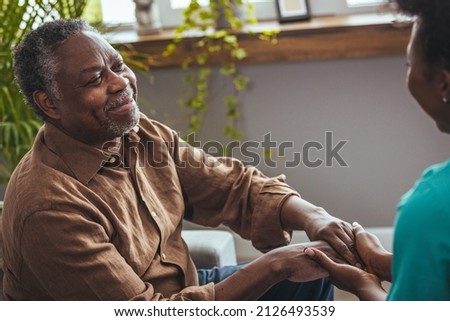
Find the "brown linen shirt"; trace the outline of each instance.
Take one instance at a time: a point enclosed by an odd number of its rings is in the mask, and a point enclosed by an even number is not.
[[[7,299],[18,300],[215,300],[214,284],[199,286],[196,270],[181,235],[183,218],[205,226],[226,225],[247,239],[251,239],[255,247],[263,251],[289,243],[291,234],[281,228],[279,215],[282,204],[287,197],[298,194],[283,181],[283,177],[269,178],[254,168],[245,167],[235,159],[216,159],[182,141],[174,131],[142,114],[140,124],[130,133],[100,149],[89,146],[71,138],[49,123],[45,124],[37,136],[32,149],[24,158],[14,172],[6,191],[3,222],[5,266],[4,293]]]

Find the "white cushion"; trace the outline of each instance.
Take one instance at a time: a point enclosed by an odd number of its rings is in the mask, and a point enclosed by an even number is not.
[[[236,253],[233,235],[231,232],[220,230],[182,230],[182,236],[189,248],[191,256],[195,263],[197,268],[211,268],[215,266],[220,267],[228,265],[237,265]]]

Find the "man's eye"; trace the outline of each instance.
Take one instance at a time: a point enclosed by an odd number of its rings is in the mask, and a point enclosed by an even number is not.
[[[119,62],[121,63],[116,64],[114,68],[115,71],[123,71],[125,68],[125,64],[123,62]]]
[[[97,85],[101,83],[101,75],[98,76],[88,81],[87,85],[89,86],[92,85]]]

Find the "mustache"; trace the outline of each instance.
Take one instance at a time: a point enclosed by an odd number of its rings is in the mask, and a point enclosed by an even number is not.
[[[129,102],[134,96],[134,91],[131,87],[127,87],[118,94],[115,100],[106,104],[104,110],[107,111],[116,108],[125,104]]]

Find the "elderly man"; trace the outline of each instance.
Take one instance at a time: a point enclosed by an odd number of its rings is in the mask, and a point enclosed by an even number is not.
[[[4,293],[6,298],[17,300],[187,300],[233,300],[276,299],[323,300],[332,298],[332,290],[326,272],[304,254],[305,244],[289,245],[292,230],[304,229],[315,245],[337,260],[357,264],[351,250],[353,239],[351,226],[304,200],[280,178],[268,178],[254,168],[247,168],[235,159],[213,159],[182,141],[174,131],[140,113],[136,103],[137,87],[135,75],[125,64],[120,54],[83,20],[60,20],[46,23],[26,36],[15,52],[15,71],[18,82],[28,102],[46,123],[37,136],[33,147],[15,170],[6,191],[3,224],[5,266]],[[181,237],[182,219],[208,226],[226,225],[244,237],[252,240],[255,247],[266,253],[256,260],[245,265],[198,273],[189,255],[187,247]]]

